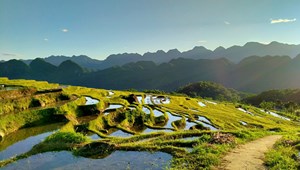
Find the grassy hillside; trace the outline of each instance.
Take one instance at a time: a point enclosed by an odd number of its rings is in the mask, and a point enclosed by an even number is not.
[[[64,86],[29,80],[10,80],[6,78],[1,78],[0,101],[6,101],[6,105],[0,105],[2,111],[7,105],[11,106],[10,110],[0,115],[0,135],[3,140],[8,135],[23,128],[36,127],[54,122],[64,122],[63,127],[40,143],[34,146],[30,151],[0,162],[0,168],[12,162],[29,157],[36,154],[51,151],[68,150],[74,154],[90,158],[104,158],[116,150],[131,151],[159,151],[168,153],[173,156],[170,168],[183,169],[208,168],[219,163],[220,158],[228,151],[237,145],[271,133],[294,133],[298,131],[299,123],[294,121],[276,117],[256,107],[234,103],[192,98],[188,97],[124,91],[115,91],[75,86]],[[115,132],[123,132],[126,136],[114,136]],[[89,134],[97,134],[99,139],[91,139]],[[15,101],[24,107],[21,109],[16,106]],[[25,93],[23,89],[32,89]],[[25,96],[26,100],[19,100]]]

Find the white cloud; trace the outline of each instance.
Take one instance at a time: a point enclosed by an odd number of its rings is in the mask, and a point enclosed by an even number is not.
[[[208,41],[204,40],[199,40],[198,43],[206,43]]]
[[[46,38],[44,38],[44,41],[48,41],[48,39]]]
[[[9,53],[3,53],[0,55],[10,57],[14,57],[19,56],[17,54]]]
[[[229,25],[230,25],[230,22],[226,21],[224,21],[224,24]]]
[[[15,53],[0,52],[0,61],[3,60],[17,59],[22,58],[22,55]]]
[[[70,31],[69,30],[65,28],[60,31],[67,33],[66,32]]]
[[[295,22],[296,20],[296,18],[292,19],[271,19],[271,22],[269,23],[273,24],[282,23]]]

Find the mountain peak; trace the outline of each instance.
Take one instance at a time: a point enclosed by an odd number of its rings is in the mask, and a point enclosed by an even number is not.
[[[180,53],[180,51],[179,50],[175,48],[176,49],[171,49],[166,53]]]
[[[217,47],[214,51],[215,52],[221,52],[225,50],[227,50],[222,46]]]
[[[196,46],[191,50],[209,50],[203,46]]]
[[[282,45],[284,43],[280,43],[276,41],[273,41],[268,44],[270,45]]]
[[[243,46],[246,47],[255,47],[253,48],[258,47],[262,45],[264,45],[258,42],[248,42]]]
[[[157,50],[156,53],[161,54],[165,54],[166,52],[162,50]]]

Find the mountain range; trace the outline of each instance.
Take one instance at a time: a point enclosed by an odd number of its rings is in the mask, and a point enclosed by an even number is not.
[[[293,58],[300,53],[300,45],[295,45],[279,43],[274,41],[268,44],[264,44],[256,42],[249,42],[242,46],[237,46],[237,45],[227,48],[219,47],[214,50],[210,50],[202,46],[197,46],[190,50],[182,52],[176,49],[173,49],[166,52],[162,50],[159,50],[155,52],[148,52],[142,55],[137,53],[133,53],[113,54],[109,56],[104,60],[96,60],[84,55],[74,56],[69,57],[67,56],[51,56],[44,58],[45,61],[57,66],[66,60],[70,60],[76,63],[82,67],[91,70],[101,70],[115,66],[121,66],[128,63],[142,61],[151,61],[157,64],[159,64],[171,61],[173,59],[181,58],[196,59],[212,59],[225,58],[235,63],[238,63],[245,58],[251,56],[264,56],[268,55],[273,56],[289,56]],[[28,60],[23,60],[26,64],[30,64],[33,59]]]
[[[141,61],[129,63],[122,66],[114,66],[106,69],[95,71],[89,71],[83,68],[79,65],[71,60],[67,60],[56,66],[41,59],[35,59],[28,65],[19,60],[12,60],[0,63],[0,75],[1,77],[34,79],[39,80],[45,80],[58,83],[110,89],[117,89],[121,90],[133,88],[138,90],[151,89],[157,89],[167,91],[173,91],[186,84],[201,81],[210,81],[219,83],[227,87],[233,88],[242,91],[255,93],[271,89],[295,88],[299,88],[300,84],[300,54],[294,58],[287,56],[263,56],[265,57],[254,56],[248,57],[237,63],[232,62],[226,58],[214,59],[196,59],[178,58],[164,63],[158,64],[152,61]]]

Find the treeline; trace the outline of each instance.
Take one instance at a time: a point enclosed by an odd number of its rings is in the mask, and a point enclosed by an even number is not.
[[[243,102],[266,109],[270,110],[271,109],[281,110],[289,113],[293,113],[297,115],[298,116],[300,116],[300,89],[285,89],[283,90],[271,90],[263,92],[257,95],[253,96],[243,99]]]
[[[192,97],[212,98],[213,100],[226,101],[231,101],[235,102],[239,101],[247,96],[251,95],[249,94],[241,92],[240,92],[231,88],[227,88],[220,84],[212,82],[205,81],[201,81],[196,83],[191,83],[185,86],[181,87],[177,91],[178,93],[182,93]]]

